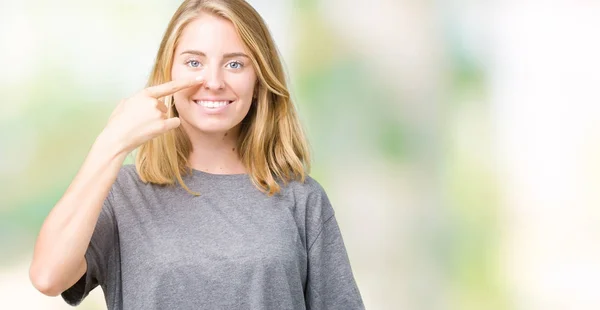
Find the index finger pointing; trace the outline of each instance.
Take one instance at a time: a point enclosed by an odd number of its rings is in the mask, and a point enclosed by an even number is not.
[[[201,84],[205,81],[200,76],[192,79],[186,79],[174,80],[169,82],[146,88],[145,90],[147,94],[154,98],[158,99],[162,97],[170,95],[180,90]]]

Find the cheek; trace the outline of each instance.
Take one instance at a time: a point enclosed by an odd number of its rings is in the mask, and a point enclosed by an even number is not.
[[[172,80],[185,79],[192,77],[194,74],[192,70],[188,70],[186,66],[178,64],[174,64],[171,71],[171,78]]]
[[[194,73],[185,66],[181,65],[174,64],[171,71],[171,80],[187,79],[195,77]],[[180,102],[194,93],[194,88],[188,88],[179,91],[174,94],[173,93],[173,97],[176,102]]]
[[[250,101],[253,95],[254,87],[255,89],[256,78],[252,75],[248,75],[246,76],[238,76],[232,77],[229,81],[229,85],[234,89],[236,93],[239,97],[244,99]]]
[[[185,90],[181,90],[173,94],[173,98],[177,104],[185,101],[194,94],[194,93],[193,89],[183,89]]]

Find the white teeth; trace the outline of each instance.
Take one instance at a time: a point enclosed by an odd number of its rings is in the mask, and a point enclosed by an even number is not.
[[[228,102],[230,101],[196,101],[197,104],[199,104],[204,107],[211,108],[215,108],[224,106],[230,103]]]

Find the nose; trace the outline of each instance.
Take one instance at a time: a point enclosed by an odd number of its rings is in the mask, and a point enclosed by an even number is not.
[[[217,90],[221,90],[224,88],[225,82],[224,84],[223,74],[220,69],[221,68],[216,67],[218,68],[206,68],[205,71],[205,79],[204,88],[207,89],[217,91]]]

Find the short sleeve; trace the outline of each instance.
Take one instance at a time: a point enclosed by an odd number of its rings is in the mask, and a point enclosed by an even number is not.
[[[306,309],[337,309],[349,310],[364,309],[364,305],[354,277],[338,223],[333,213],[321,222],[320,229],[309,245],[308,252],[308,261],[307,282],[305,292]],[[320,207],[332,210],[327,197],[324,192],[320,196]]]
[[[61,294],[62,298],[70,305],[75,306],[81,303],[90,292],[99,285],[104,285],[107,280],[109,261],[114,258],[115,248],[118,244],[116,228],[116,222],[110,200],[112,193],[109,193],[109,197],[105,200],[88,247],[85,254],[85,258],[87,263],[87,268],[86,272],[76,283]]]

